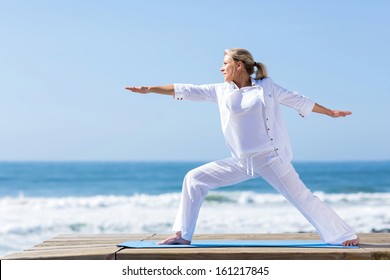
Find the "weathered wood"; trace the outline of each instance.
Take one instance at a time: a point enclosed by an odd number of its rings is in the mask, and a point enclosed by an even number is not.
[[[197,259],[203,260],[212,259],[216,260],[241,259],[269,259],[319,260],[358,259],[390,259],[390,233],[371,233],[369,234],[360,234],[361,243],[359,249],[335,248],[304,248],[282,247],[260,247],[194,248],[125,249],[113,255],[119,248],[115,245],[127,241],[136,241],[148,238],[150,234],[117,234],[95,235],[60,235],[36,245],[28,250],[3,257],[0,259],[40,259],[103,260],[108,256],[115,257],[120,260],[173,260],[177,259],[188,260]],[[195,235],[193,240],[219,239],[252,240],[318,240],[318,235],[310,233],[295,233],[293,234],[207,234]],[[167,236],[155,235],[152,240],[161,240]]]

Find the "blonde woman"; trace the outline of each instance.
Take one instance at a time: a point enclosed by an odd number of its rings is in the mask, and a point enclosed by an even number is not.
[[[204,198],[210,190],[239,183],[255,177],[262,177],[268,182],[302,213],[307,220],[314,226],[324,242],[331,244],[341,244],[345,246],[355,245],[359,244],[359,239],[353,229],[331,209],[314,195],[302,182],[291,163],[292,157],[292,152],[284,122],[281,113],[281,104],[295,109],[303,117],[307,116],[311,111],[335,118],[349,116],[351,112],[328,109],[295,92],[287,90],[274,83],[267,75],[266,69],[262,63],[256,62],[250,52],[244,49],[234,48],[225,51],[223,64],[221,70],[225,83],[200,85],[184,84],[174,84],[163,86],[126,87],[127,90],[143,94],[152,93],[171,95],[176,100],[210,101],[218,104],[222,128],[226,143],[231,153],[231,157],[206,164],[188,172],[184,179],[180,204],[173,228],[174,234],[159,244],[190,244],[194,233],[199,212]],[[255,77],[250,76],[255,73]]]

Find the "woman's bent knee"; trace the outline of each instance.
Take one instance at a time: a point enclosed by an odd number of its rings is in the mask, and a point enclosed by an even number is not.
[[[183,186],[183,190],[185,189],[188,193],[191,198],[199,197],[199,196],[203,197],[207,195],[209,188],[207,185],[200,180],[199,179],[201,176],[200,172],[195,169],[190,171],[189,171],[186,175],[184,179]]]

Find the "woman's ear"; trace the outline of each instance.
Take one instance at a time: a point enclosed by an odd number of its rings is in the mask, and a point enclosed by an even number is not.
[[[243,66],[243,62],[241,61],[237,61],[237,65],[236,63],[237,67],[237,70],[241,69]]]

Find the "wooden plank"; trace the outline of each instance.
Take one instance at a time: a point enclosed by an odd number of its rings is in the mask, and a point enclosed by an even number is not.
[[[264,247],[216,248],[196,248],[124,249],[116,254],[116,258],[122,260],[151,260],[155,259],[174,260],[178,259],[187,260],[196,259],[200,260],[215,259],[283,259],[309,260],[366,259],[390,259],[390,233],[371,233],[369,234],[360,234],[361,242],[359,249],[335,248],[302,248]],[[119,248],[115,245],[127,241],[137,241],[150,237],[150,234],[124,234],[88,235],[67,235],[60,235],[36,245],[28,250],[3,257],[1,259],[43,259],[102,260],[116,252]],[[318,235],[313,233],[296,233],[294,234],[205,234],[195,235],[193,240],[220,239],[251,240],[319,240]],[[151,239],[156,240],[164,239],[166,235],[156,235]]]
[[[17,253],[1,258],[7,260],[16,260],[20,259],[27,260],[103,260],[108,255],[117,250],[116,246],[112,246],[110,247],[86,248],[60,249],[46,250],[38,251],[24,251],[20,253]]]

